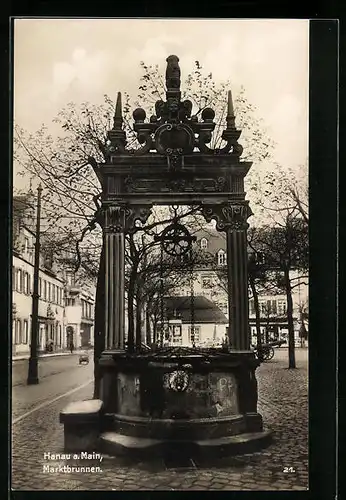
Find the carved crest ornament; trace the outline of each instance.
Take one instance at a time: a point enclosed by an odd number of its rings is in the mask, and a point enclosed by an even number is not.
[[[252,213],[245,198],[243,179],[252,163],[239,161],[244,148],[237,142],[242,131],[236,130],[232,96],[231,91],[228,92],[228,101],[226,127],[222,133],[224,147],[212,149],[209,145],[216,125],[214,121],[215,113],[212,108],[206,107],[193,116],[193,105],[191,100],[182,100],[180,87],[181,77],[178,56],[172,55],[167,58],[166,79],[166,101],[158,100],[155,104],[155,113],[148,120],[144,109],[138,108],[133,111],[133,130],[140,147],[133,149],[128,148],[122,113],[121,93],[118,93],[115,111],[113,128],[108,132],[106,144],[99,144],[106,163],[90,162],[103,187],[103,199],[100,219],[106,233],[131,232],[137,220],[145,224],[154,203],[172,204],[177,203],[201,206],[202,213],[207,221],[216,220],[218,230],[245,230],[248,226],[246,220]],[[185,196],[176,198],[180,193]]]
[[[172,55],[167,58],[166,81],[166,102],[158,100],[155,105],[155,113],[146,122],[146,111],[141,108],[135,109],[133,113],[134,124],[133,129],[141,146],[136,149],[126,149],[126,135],[123,129],[123,121],[121,107],[121,93],[118,94],[115,112],[113,129],[109,131],[107,144],[101,148],[106,159],[116,154],[125,154],[142,155],[152,151],[167,156],[173,170],[177,169],[181,164],[184,155],[190,154],[196,149],[203,153],[213,154],[224,154],[228,153],[239,157],[242,153],[243,149],[237,141],[241,133],[235,126],[235,119],[231,91],[228,96],[228,106],[227,127],[222,134],[222,138],[227,144],[222,148],[211,149],[207,145],[211,140],[216,125],[214,121],[215,113],[211,107],[205,107],[200,114],[203,121],[199,121],[197,115],[191,116],[193,105],[190,100],[181,101],[179,60],[177,56]]]

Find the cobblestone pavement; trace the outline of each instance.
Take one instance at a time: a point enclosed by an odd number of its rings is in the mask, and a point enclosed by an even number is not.
[[[70,401],[90,398],[92,394],[92,384],[60,399],[48,406],[31,414],[13,426],[12,475],[12,489],[17,490],[183,490],[306,490],[308,485],[308,417],[307,380],[307,350],[297,349],[297,370],[287,370],[287,350],[277,350],[273,360],[262,364],[257,371],[259,391],[259,411],[262,415],[266,426],[274,432],[274,441],[269,447],[256,453],[221,459],[203,463],[190,462],[191,467],[172,469],[168,467],[159,459],[146,463],[104,456],[102,462],[84,460],[63,462],[44,459],[44,453],[63,453],[63,430],[58,420],[59,411]],[[54,467],[65,464],[71,466],[99,466],[101,471],[93,473],[51,473],[43,472],[43,466],[48,465]],[[85,371],[76,369],[77,379],[76,386],[88,378],[92,372],[86,367]],[[59,390],[65,393],[70,386],[65,386]],[[37,385],[29,388],[38,390]]]

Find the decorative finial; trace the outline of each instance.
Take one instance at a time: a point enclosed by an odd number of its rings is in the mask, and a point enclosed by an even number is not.
[[[232,93],[230,89],[228,92],[228,97],[227,116],[226,120],[227,124],[227,128],[231,128],[231,129],[235,128],[235,124],[234,109],[233,104]]]
[[[118,92],[117,97],[116,105],[115,109],[114,120],[114,129],[121,129],[122,127],[123,120],[122,115],[122,103],[121,92]]]
[[[234,109],[233,104],[232,93],[230,89],[228,92],[228,110],[227,117],[234,117]]]
[[[166,85],[167,91],[180,91],[180,75],[179,58],[175,55],[170,55],[166,60],[167,64],[166,75]]]
[[[116,104],[115,108],[113,129],[108,132],[107,136],[109,143],[106,147],[104,154],[106,158],[106,161],[109,161],[110,155],[117,153],[121,153],[125,151],[126,140],[126,136],[125,132],[122,128],[123,122],[122,114],[122,110],[121,93],[118,91]]]

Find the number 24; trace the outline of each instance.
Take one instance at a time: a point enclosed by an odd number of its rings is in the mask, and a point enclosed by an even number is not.
[[[284,474],[285,473],[295,472],[295,471],[294,467],[284,467],[283,470]]]

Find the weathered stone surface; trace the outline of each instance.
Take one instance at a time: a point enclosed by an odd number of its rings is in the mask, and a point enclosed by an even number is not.
[[[60,414],[61,418],[61,422],[63,422],[71,416],[83,416],[84,419],[87,416],[94,417],[98,417],[103,407],[103,401],[96,399],[91,399],[93,400],[78,401],[70,403],[62,410]]]

